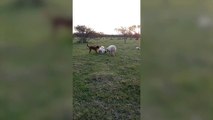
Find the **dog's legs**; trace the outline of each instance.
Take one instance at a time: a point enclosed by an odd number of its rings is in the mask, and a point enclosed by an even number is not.
[[[115,53],[113,52],[112,54],[114,58],[115,54]]]
[[[91,49],[89,49],[89,54],[91,51]]]

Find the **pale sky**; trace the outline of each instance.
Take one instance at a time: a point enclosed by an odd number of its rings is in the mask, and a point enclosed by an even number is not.
[[[103,32],[106,34],[117,34],[115,30],[113,29],[118,28],[121,26],[126,27],[128,27],[134,25],[140,25],[140,0],[73,0],[73,25],[74,27],[78,25],[85,25],[88,27],[92,28],[97,32]]]

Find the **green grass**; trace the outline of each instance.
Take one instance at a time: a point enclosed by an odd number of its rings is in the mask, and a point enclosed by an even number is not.
[[[114,119],[118,118],[123,119],[139,119],[139,93],[140,91],[142,114],[143,119],[150,120],[213,120],[212,114],[213,108],[211,91],[213,87],[212,78],[212,69],[213,63],[212,50],[212,29],[204,31],[198,28],[196,24],[197,17],[202,14],[209,15],[212,19],[212,0],[207,0],[203,1],[197,0],[183,1],[175,0],[169,1],[169,6],[165,6],[165,1],[161,0],[149,1],[142,1],[142,26],[143,30],[142,37],[142,56],[143,60],[139,57],[140,52],[135,49],[136,44],[129,40],[127,45],[120,41],[115,40],[99,41],[92,40],[91,43],[97,43],[106,46],[110,44],[118,44],[118,52],[116,57],[112,57],[105,55],[101,55],[89,54],[85,44],[72,44],[70,36],[66,30],[62,30],[56,41],[53,40],[50,34],[50,27],[47,20],[42,15],[42,8],[36,8],[26,7],[19,9],[11,7],[14,0],[1,0],[0,3],[0,106],[0,119],[3,120],[63,120],[70,119],[73,105],[76,119],[103,119]],[[67,15],[71,15],[72,8],[69,0],[48,0],[48,8],[54,12],[61,12]],[[72,96],[72,76],[74,79],[74,96]],[[140,73],[142,77],[142,83],[140,80]],[[72,99],[74,99],[74,104],[72,105]],[[73,71],[72,66],[75,68]]]
[[[90,44],[95,44],[102,45],[106,47],[111,44],[115,44],[118,50],[115,57],[112,57],[107,54],[96,54],[93,50],[89,55],[89,51],[86,44],[73,43],[73,71],[74,93],[73,97],[74,101],[74,119],[123,119],[140,119],[140,76],[139,72],[140,62],[140,51],[134,48],[139,44],[134,40],[128,40],[126,45],[122,40],[108,40],[90,40]]]

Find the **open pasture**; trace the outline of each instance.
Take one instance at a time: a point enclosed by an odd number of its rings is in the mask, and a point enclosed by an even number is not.
[[[89,40],[89,45],[103,45],[105,48],[110,45],[113,44],[117,46],[117,51],[115,57],[113,57],[107,54],[97,54],[93,50],[90,54],[86,44],[79,44],[74,41],[73,46],[73,73],[74,93],[73,97],[74,103],[74,119],[88,118],[89,119],[139,119],[140,117],[140,69],[141,56],[140,58],[141,51],[135,48],[139,44],[134,40],[128,40],[126,45],[123,40],[109,39],[105,39],[103,40]]]

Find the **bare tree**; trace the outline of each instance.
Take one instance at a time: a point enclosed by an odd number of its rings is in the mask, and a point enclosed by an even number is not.
[[[75,28],[75,30],[78,32],[74,33],[75,36],[79,38],[79,42],[82,43],[87,43],[87,40],[92,38],[96,38],[99,37],[100,33],[95,32],[94,30],[90,28],[85,26],[86,25],[77,25]]]
[[[131,25],[133,26],[129,26],[128,28],[125,27],[115,28],[115,31],[123,35],[124,42],[125,44],[128,37],[131,38],[135,38],[135,40],[138,40],[140,37],[139,28],[140,30],[140,25]],[[137,28],[138,30],[139,31],[136,30]]]
[[[121,27],[119,28],[115,28],[115,31],[123,35],[123,38],[125,44],[128,37],[129,33],[129,32],[127,28],[125,27]]]

